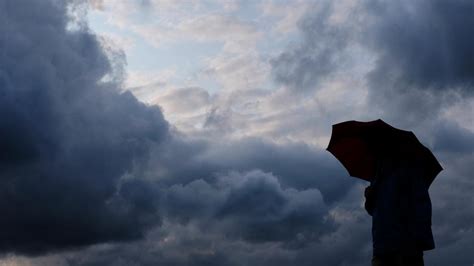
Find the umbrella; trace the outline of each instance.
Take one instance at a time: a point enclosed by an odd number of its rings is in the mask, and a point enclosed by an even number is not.
[[[398,129],[386,123],[379,118],[378,120],[366,122],[354,121],[348,121],[336,124],[332,126],[332,135],[327,150],[333,154],[343,165],[347,170],[351,176],[357,177],[369,181],[375,177],[377,159],[382,157],[397,160],[403,160],[417,163],[426,169],[426,180],[430,185],[438,173],[443,169],[431,151],[420,142],[416,137],[413,132]]]

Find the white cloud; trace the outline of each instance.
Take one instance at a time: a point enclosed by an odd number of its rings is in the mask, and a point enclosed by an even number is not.
[[[445,108],[442,112],[441,116],[445,118],[448,121],[456,121],[460,126],[470,130],[472,132],[474,132],[474,99],[464,99],[453,104]],[[455,98],[457,97],[452,97]]]
[[[126,83],[126,87],[129,88],[138,87],[142,87],[158,83],[162,83],[165,84],[170,82],[168,81],[176,76],[176,71],[173,67],[168,69],[163,70],[155,71],[157,70],[137,71],[129,71],[127,75]]]
[[[268,80],[269,77],[270,67],[268,63],[262,61],[256,53],[246,53],[236,54],[222,53],[215,57],[207,59],[205,63],[206,65],[204,72],[205,73],[218,81],[224,90],[241,90],[262,88]]]
[[[137,33],[145,40],[158,47],[164,44],[171,44],[178,41],[216,42],[215,41],[221,42],[230,49],[235,49],[235,47],[245,47],[254,46],[260,34],[252,23],[242,21],[234,17],[230,17],[225,15],[211,14],[207,15],[202,15],[194,17],[189,17],[183,18],[175,24],[171,25],[163,25],[163,23],[156,23],[144,25],[137,25],[133,26],[132,30]]]
[[[292,32],[297,30],[297,23],[303,16],[307,11],[310,6],[314,4],[315,1],[296,0],[289,2],[280,2],[269,0],[262,3],[261,7],[264,17],[273,17],[277,19],[276,24],[271,28],[277,33],[284,34]]]

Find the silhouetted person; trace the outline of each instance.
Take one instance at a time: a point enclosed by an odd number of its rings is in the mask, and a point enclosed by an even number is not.
[[[423,251],[434,249],[434,242],[431,229],[431,203],[428,191],[428,185],[424,176],[424,170],[419,163],[385,158],[380,158],[377,163],[377,170],[376,177],[371,181],[371,185],[366,188],[365,193],[366,200],[365,205],[366,210],[372,217],[373,257],[372,266],[423,266]]]

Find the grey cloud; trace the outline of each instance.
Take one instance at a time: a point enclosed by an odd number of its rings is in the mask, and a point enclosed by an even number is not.
[[[205,218],[210,219],[216,211],[216,206],[219,205],[225,196],[225,192],[220,190],[211,184],[201,179],[197,179],[185,185],[181,184],[177,184],[172,186],[164,193],[164,197],[162,203],[164,206],[163,210],[166,214],[167,218],[181,223],[186,224],[195,219],[203,219]]]
[[[413,126],[416,120],[423,120],[432,118],[443,108],[463,97],[471,97],[473,89],[474,38],[471,37],[474,20],[471,15],[474,5],[471,1],[400,1],[368,0],[360,3],[351,9],[351,14],[346,24],[333,23],[330,16],[334,14],[334,2],[325,2],[308,11],[298,25],[302,38],[298,44],[288,48],[278,56],[272,60],[272,71],[277,82],[290,86],[294,90],[316,89],[318,83],[339,74],[358,54],[349,49],[353,46],[362,47],[375,58],[373,69],[366,76],[369,88],[369,103],[384,111],[384,115],[388,118],[400,121],[406,119],[406,125]],[[367,60],[366,65],[373,64]],[[358,68],[369,68],[362,66]]]
[[[155,205],[147,200],[154,198],[151,191],[140,181],[134,180],[134,175],[140,173],[141,166],[147,160],[150,148],[160,144],[168,133],[168,125],[158,108],[145,106],[129,93],[119,94],[116,81],[102,82],[103,77],[112,72],[112,65],[96,37],[85,28],[70,31],[65,29],[69,20],[66,12],[68,1],[21,1],[1,0],[0,6],[0,121],[0,211],[3,217],[0,222],[0,248],[3,252],[14,252],[34,254],[110,241],[137,239],[151,226],[159,224],[160,220]]]
[[[252,171],[245,173],[234,172],[224,176],[219,176],[215,184],[211,185],[202,180],[193,181],[187,185],[174,185],[168,192],[166,197],[164,211],[168,210],[169,217],[176,217],[179,221],[190,222],[194,219],[209,231],[216,229],[228,237],[255,242],[281,241],[290,247],[294,245],[303,245],[312,241],[317,241],[322,234],[326,234],[335,228],[330,219],[326,219],[328,209],[323,201],[322,196],[317,189],[298,190],[294,189],[283,189],[275,176],[259,171]]]
[[[289,86],[293,89],[299,91],[305,91],[309,89],[313,89],[343,64],[344,50],[347,47],[350,36],[348,28],[341,25],[331,25],[329,19],[333,11],[333,2],[327,1],[312,5],[306,16],[298,24],[302,39],[300,43],[286,50],[271,61],[273,75],[276,81]]]
[[[474,151],[474,133],[467,129],[462,127],[454,122],[451,121],[441,120],[437,126],[436,124],[437,129],[434,134],[434,142],[433,147],[435,151],[446,152],[451,152],[456,153],[460,155],[468,155]]]
[[[215,173],[229,172],[233,170],[243,172],[259,169],[265,172],[270,172],[278,178],[284,188],[294,188],[302,190],[313,188],[320,190],[326,202],[332,203],[341,198],[353,184],[353,178],[347,177],[347,173],[329,153],[323,150],[301,143],[276,144],[262,139],[254,138],[247,138],[233,141],[217,140],[211,141],[182,138],[172,140],[161,146],[158,152],[154,155],[152,168],[157,169],[155,177],[159,183],[168,186],[176,184],[186,184],[195,180],[202,179],[213,184],[216,179]]]
[[[250,265],[273,265],[277,266],[290,265],[346,265],[359,266],[366,265],[370,258],[370,219],[360,207],[362,188],[358,186],[352,188],[341,201],[339,206],[324,210],[338,213],[332,216],[331,221],[338,223],[334,230],[322,230],[318,241],[308,241],[306,245],[290,246],[283,244],[281,239],[268,242],[254,241],[244,241],[233,234],[229,235],[224,234],[222,228],[236,226],[235,230],[249,229],[246,223],[240,224],[236,220],[212,219],[207,223],[202,215],[199,219],[203,220],[202,224],[197,224],[195,220],[184,224],[171,220],[164,220],[163,225],[150,233],[145,240],[128,243],[115,244],[108,246],[98,246],[62,257],[63,265],[204,265],[224,265],[228,266],[245,264]],[[233,189],[244,187],[251,188],[245,179],[239,186],[234,182],[223,184],[227,189],[225,198],[229,199],[230,193]],[[250,178],[275,180],[269,173],[242,173]],[[308,207],[321,204],[321,201],[300,201],[298,196],[287,195],[291,200],[286,202],[296,202],[308,204]],[[246,219],[255,221],[255,217],[247,216],[248,212],[243,211],[238,213],[240,223]],[[209,191],[200,189],[195,190],[197,197],[187,193],[181,195],[194,199],[204,199],[206,195],[199,195],[198,191]],[[193,183],[186,186],[176,186],[180,190],[194,186]],[[268,205],[262,204],[262,210],[271,210]],[[317,231],[322,226],[309,224]],[[304,208],[306,213],[319,211]],[[226,202],[222,204],[215,201],[215,205],[224,206]],[[276,189],[286,195],[285,189]],[[196,187],[202,186],[203,182],[199,181]],[[304,242],[301,234],[297,239]],[[270,194],[265,192],[262,197],[266,197]],[[275,213],[285,214],[277,209]],[[306,194],[301,189],[298,193]],[[224,180],[230,176],[222,176]],[[318,220],[322,217],[317,214]]]
[[[417,89],[438,91],[452,89],[472,96],[474,69],[474,43],[473,32],[474,18],[472,14],[474,10],[474,2],[464,0],[448,1],[437,0],[433,1],[394,1],[375,1],[368,1],[367,8],[374,21],[371,22],[370,31],[366,34],[378,56],[377,66],[370,77],[380,86],[393,78],[402,87],[413,87]]]
[[[474,239],[473,231],[474,227],[471,221],[474,219],[474,207],[472,204],[474,197],[472,192],[474,188],[474,181],[471,174],[474,170],[474,155],[472,151],[468,152],[462,149],[458,151],[454,151],[451,149],[444,149],[438,151],[443,162],[445,169],[435,180],[430,190],[433,207],[433,228],[437,249],[428,253],[427,262],[431,265],[444,265],[448,264],[457,265],[468,265],[474,262],[470,251],[473,247]]]
[[[414,126],[421,121],[430,120],[437,116],[443,108],[448,108],[451,104],[461,100],[472,99],[473,86],[474,38],[472,38],[472,27],[474,20],[471,14],[474,9],[474,4],[469,1],[399,1],[395,2],[385,1],[367,1],[365,5],[368,19],[367,29],[364,35],[364,43],[377,57],[375,67],[367,77],[370,88],[370,101],[377,106],[385,111],[385,116],[401,121],[405,121],[406,125]]]
[[[226,232],[230,235],[234,234],[250,241],[285,241],[285,245],[298,247],[313,241],[318,241],[321,235],[329,233],[334,226],[330,219],[325,219],[327,209],[318,190],[314,189],[299,191],[292,189],[283,189],[274,177],[257,172],[252,172],[242,176],[231,176],[227,182],[237,182],[233,183],[227,198],[217,212],[217,218],[231,221],[233,225]]]

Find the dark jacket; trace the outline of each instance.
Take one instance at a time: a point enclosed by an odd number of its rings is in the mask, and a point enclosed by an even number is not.
[[[415,162],[406,162],[384,159],[380,159],[378,163],[376,178],[372,181],[368,190],[366,190],[366,202],[365,206],[367,210],[372,216],[372,231],[374,254],[379,255],[394,253],[410,253],[434,249],[434,242],[431,229],[431,203],[428,191],[428,184],[425,182],[423,168],[418,166]]]

